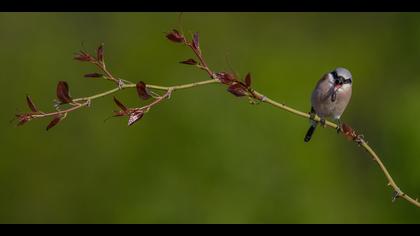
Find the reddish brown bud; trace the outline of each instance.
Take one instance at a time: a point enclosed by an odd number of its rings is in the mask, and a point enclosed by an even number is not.
[[[247,88],[243,85],[239,83],[235,83],[231,85],[230,85],[227,90],[234,95],[238,97],[244,96],[248,95]]]
[[[353,140],[357,138],[357,135],[355,131],[348,125],[344,123],[343,123],[341,128],[344,136],[348,139],[351,140]]]
[[[29,96],[27,94],[26,98],[27,104],[31,111],[34,112],[38,112],[38,110]]]
[[[138,96],[144,100],[146,100],[152,96],[150,95],[145,83],[142,81],[141,81],[137,83],[136,86]]]
[[[127,115],[127,112],[125,111],[119,110],[121,111],[114,111],[114,117],[123,116]]]
[[[128,110],[126,106],[124,106],[119,100],[118,101],[114,95],[113,99],[114,97],[114,101],[119,108],[123,111],[126,112]]]
[[[32,119],[32,116],[30,114],[26,113],[27,114],[20,114],[16,115],[16,116],[18,120],[18,122],[17,126],[19,126],[23,125]]]
[[[58,86],[57,84],[56,94],[57,92],[57,97],[63,104],[72,102],[72,100],[69,94],[69,87],[66,81],[59,81]]]
[[[102,62],[103,62],[104,56],[104,45],[102,42],[101,45],[98,47],[97,52],[97,61]]]
[[[251,77],[250,73],[248,73],[245,78],[245,81],[244,81],[247,88],[249,88],[251,85]]]
[[[87,78],[99,78],[103,77],[103,74],[97,73],[88,73],[90,74],[85,74],[84,77]]]
[[[123,116],[129,116],[128,125],[129,127],[143,117],[144,113],[145,112],[141,109],[139,108],[127,108],[119,101],[114,97],[114,101],[121,110],[119,111],[114,111],[114,117]]]
[[[198,50],[200,49],[199,46],[199,33],[197,32],[195,32],[193,36],[193,47]]]
[[[231,73],[220,72],[218,73],[216,73],[217,78],[221,81],[221,83],[229,85],[233,83],[235,80],[235,79],[234,75],[230,74]]]
[[[143,117],[144,113],[142,110],[135,110],[137,111],[133,111],[130,115],[128,122],[128,126],[131,126],[132,125]]]
[[[190,65],[197,65],[197,62],[193,59],[187,59],[189,60],[182,61],[179,63]]]
[[[59,114],[57,116],[56,114],[51,122],[50,122],[46,128],[47,131],[55,126],[62,120],[63,116],[64,115]]]
[[[77,52],[74,58],[76,60],[87,62],[91,62],[95,60],[91,55],[86,52],[82,51],[81,50],[78,54]]]
[[[185,42],[185,37],[179,32],[175,29],[172,30],[172,31],[166,34],[166,36],[169,40],[173,42],[180,43]]]

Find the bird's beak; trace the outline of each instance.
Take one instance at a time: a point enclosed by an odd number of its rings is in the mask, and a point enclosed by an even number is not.
[[[341,82],[339,83],[334,85],[334,89],[331,97],[331,101],[334,102],[336,99],[336,97],[338,89],[340,89],[343,85],[343,83]]]
[[[344,82],[342,79],[340,79],[338,84],[335,84],[334,87],[334,92],[335,92],[343,86]]]
[[[338,84],[334,86],[334,92],[338,92],[336,91],[342,87],[342,84]]]

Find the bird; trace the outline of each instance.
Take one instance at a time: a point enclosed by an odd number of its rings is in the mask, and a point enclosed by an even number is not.
[[[304,140],[305,142],[309,142],[317,126],[318,122],[313,120],[314,116],[315,115],[319,116],[321,125],[325,125],[325,118],[331,118],[338,122],[339,126],[337,127],[337,131],[340,132],[341,122],[341,117],[347,106],[351,98],[353,80],[352,75],[349,70],[341,67],[334,68],[334,70],[323,75],[316,85],[312,93],[311,100],[311,109],[310,113],[311,117],[311,125],[306,134]]]

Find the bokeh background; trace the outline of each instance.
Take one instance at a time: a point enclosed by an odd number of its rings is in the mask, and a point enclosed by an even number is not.
[[[178,25],[178,13],[0,13],[1,88],[0,99],[2,105],[0,145],[0,223],[420,223],[420,210],[402,200],[391,204],[391,192],[381,171],[364,151],[329,129],[318,129],[310,143],[304,143],[303,138],[310,122],[267,105],[250,105],[246,99],[233,97],[221,85],[212,85],[176,92],[171,99],[156,107],[134,126],[127,128],[126,119],[116,118],[103,122],[116,108],[111,96],[93,101],[92,108],[76,111],[49,132],[44,131],[49,119],[39,119],[17,128],[10,121],[16,112],[26,110],[25,94],[31,95],[37,106],[44,110],[52,109],[57,80],[68,80],[73,97],[89,95],[112,88],[109,82],[83,78],[83,74],[97,71],[93,66],[73,60],[73,53],[82,48],[93,51],[101,42],[105,42],[105,55],[108,67],[116,76],[129,80],[164,85],[181,84],[208,79],[203,72],[176,62],[192,57],[191,52],[183,46],[167,41],[164,33]],[[338,66],[349,68],[354,76],[353,98],[342,119],[363,134],[381,157],[401,188],[414,197],[420,197],[420,128],[418,120],[420,113],[420,13],[185,13],[181,16],[185,32],[200,31],[202,49],[210,66],[216,71],[233,70],[242,76],[251,71],[254,88],[276,100],[305,111],[309,110],[309,96],[316,82],[322,74]],[[120,92],[115,96],[131,107],[143,104],[132,90]]]

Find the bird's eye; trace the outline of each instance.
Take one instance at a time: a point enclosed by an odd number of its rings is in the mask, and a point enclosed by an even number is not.
[[[349,79],[344,80],[344,84],[351,84],[352,83],[352,79],[351,78]]]
[[[337,85],[341,82],[337,79],[335,81],[336,86]]]

